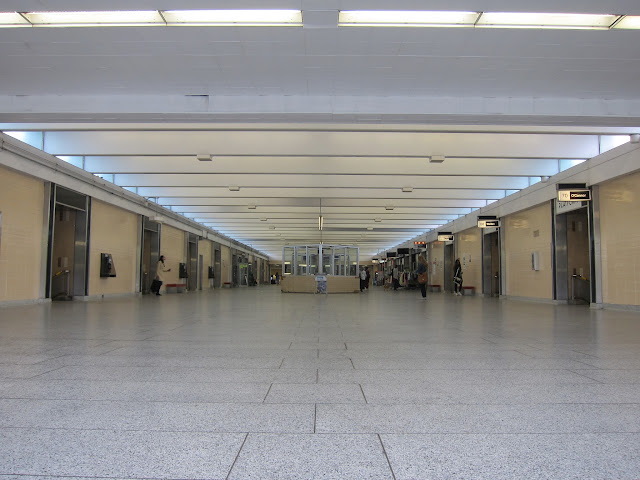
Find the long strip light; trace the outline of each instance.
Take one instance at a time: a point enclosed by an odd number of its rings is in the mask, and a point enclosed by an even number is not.
[[[134,26],[302,26],[302,12],[298,10],[186,10],[164,11],[104,11],[82,12],[0,12],[0,28],[31,27],[111,27]]]
[[[409,27],[413,26],[422,27],[440,27],[445,26],[450,27],[457,26],[464,27],[473,26],[479,14],[475,12],[430,11],[429,11],[339,11],[338,26],[400,26]]]
[[[0,12],[0,28],[33,27],[111,27],[134,26],[303,26],[302,10],[158,10],[154,11],[105,11],[83,12]],[[609,14],[526,13],[504,12],[414,11],[363,11],[340,11],[338,25],[342,27],[357,26],[382,27],[447,27],[502,28],[564,29],[640,29],[640,16],[633,16]]]
[[[567,29],[608,29],[621,17],[617,15],[573,14],[537,13],[504,13],[482,13],[475,26],[489,28],[514,28]]]
[[[640,29],[640,16],[631,16],[608,14],[523,13],[497,12],[464,12],[442,11],[366,11],[343,11],[339,12],[338,26],[399,27],[464,27],[487,28],[522,28],[545,29],[595,29],[599,30],[618,29]]]

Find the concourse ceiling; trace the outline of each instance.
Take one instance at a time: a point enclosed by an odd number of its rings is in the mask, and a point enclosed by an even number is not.
[[[58,156],[80,158],[85,169],[279,260],[283,246],[316,243],[357,245],[364,260],[399,246],[410,246],[430,231],[598,154],[640,132],[640,30],[604,31],[507,29],[339,27],[310,21],[302,27],[220,27],[0,28],[0,131],[44,131],[44,151]],[[499,0],[445,2],[337,0],[257,1],[237,0],[232,8],[302,9],[304,19],[328,18],[339,10],[418,10],[428,3],[431,10],[515,11],[511,1]],[[542,0],[534,3],[537,12],[640,14],[638,1]],[[228,2],[196,0],[112,0],[93,10],[228,9]],[[87,2],[78,0],[4,0],[0,11],[85,11]],[[323,215],[323,230],[318,229],[318,216]]]

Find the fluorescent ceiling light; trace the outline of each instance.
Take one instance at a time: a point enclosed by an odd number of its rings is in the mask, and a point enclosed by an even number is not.
[[[229,186],[229,191],[239,191],[240,189],[240,187],[238,186]]]
[[[162,14],[168,25],[233,26],[302,26],[302,12],[299,10],[174,10],[170,11],[163,11]]]
[[[407,193],[409,193],[413,191],[413,188],[411,187],[403,187],[402,190],[402,192]]]
[[[26,27],[30,26],[29,22],[23,17],[19,14],[15,12],[0,12],[0,28],[5,27]]]
[[[389,210],[394,210],[394,206],[392,205],[386,205],[385,208],[386,210],[391,211]]]
[[[612,28],[621,29],[640,29],[640,16],[624,16],[619,22],[615,24]]]
[[[33,26],[62,27],[116,26],[139,26],[156,25],[161,26],[166,24],[158,11],[95,11],[93,12],[31,12],[22,14]]]
[[[616,15],[549,13],[527,13],[489,12],[482,14],[476,24],[477,27],[496,28],[524,28],[589,29],[608,29],[620,16]]]
[[[473,26],[479,15],[479,12],[432,11],[340,11],[338,22],[339,26],[384,26],[388,27],[395,26],[437,27],[442,26],[452,27],[459,26]]]
[[[78,12],[32,12],[22,13],[12,12],[0,13],[0,27],[24,27],[28,26],[41,27],[87,27],[142,26],[302,26],[302,12],[298,10],[193,10],[153,11],[98,11]]]
[[[429,157],[429,162],[432,163],[440,163],[444,162],[445,158],[445,156],[441,155],[431,155],[433,156]]]
[[[249,204],[248,207],[248,209],[255,209],[258,207],[254,204]]]
[[[382,222],[382,219],[380,218],[375,218],[374,221],[378,223]]]
[[[197,155],[197,160],[200,161],[212,161],[213,158],[212,155],[204,153],[202,153]]]

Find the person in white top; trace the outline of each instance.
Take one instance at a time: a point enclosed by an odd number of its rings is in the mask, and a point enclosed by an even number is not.
[[[360,291],[363,292],[363,291],[366,286],[367,273],[364,267],[361,267],[359,275],[360,279]]]
[[[157,264],[155,281],[156,279],[159,283],[156,293],[157,296],[161,296],[160,289],[164,281],[164,273],[172,271],[169,269],[165,269],[165,256],[161,255]]]

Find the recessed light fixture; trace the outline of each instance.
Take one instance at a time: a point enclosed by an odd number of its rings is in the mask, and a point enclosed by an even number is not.
[[[261,223],[262,222],[266,222],[267,220],[267,218],[266,218],[262,217],[264,218],[260,218]]]
[[[240,189],[240,187],[238,186],[229,186],[229,191],[239,191]]]
[[[370,231],[374,230],[374,228],[372,227],[367,227],[367,230]]]
[[[339,26],[395,27],[440,27],[444,26],[453,27],[457,26],[462,27],[472,27],[479,16],[478,12],[434,11],[339,11]]]
[[[402,190],[402,192],[407,193],[411,193],[413,191],[413,187],[403,187]]]
[[[248,209],[255,209],[258,207],[254,204],[249,204],[248,207]]]
[[[177,26],[181,25],[190,26],[302,26],[302,12],[299,10],[173,10],[169,11],[161,11],[162,15],[169,26]]]
[[[207,153],[201,153],[197,155],[197,160],[203,162],[213,161],[211,160],[213,159],[212,155],[211,155]]]
[[[429,157],[429,162],[432,163],[443,163],[445,160],[445,156],[443,155],[433,155]]]
[[[611,25],[619,19],[620,15],[578,14],[554,13],[530,13],[520,12],[516,13],[506,12],[485,12],[480,17],[476,23],[476,27],[491,28],[527,28],[550,29],[609,29]]]
[[[375,218],[374,221],[378,223],[382,222],[382,219],[380,218]]]
[[[385,210],[389,211],[394,210],[394,206],[392,205],[386,205],[385,208]]]
[[[136,26],[299,26],[303,26],[301,10],[268,10],[175,10],[165,11],[161,10],[139,11],[84,11],[66,12],[62,11],[36,12],[0,12],[0,27],[113,27]]]
[[[620,29],[640,29],[640,16],[623,16],[619,22],[615,23],[611,28]]]

